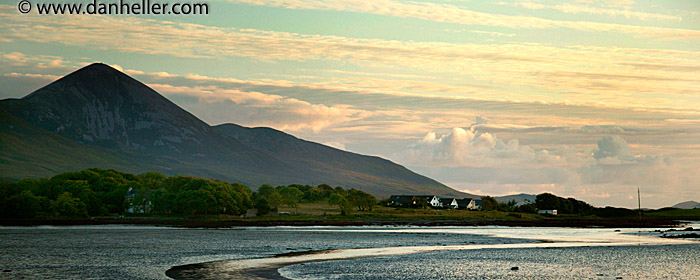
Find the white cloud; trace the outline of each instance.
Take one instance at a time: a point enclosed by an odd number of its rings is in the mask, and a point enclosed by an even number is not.
[[[371,2],[359,0],[331,0],[327,1],[301,0],[229,0],[229,2],[236,2],[262,6],[281,7],[291,9],[329,10],[368,13],[399,17],[409,17],[442,22],[458,23],[468,25],[479,25],[505,27],[515,29],[546,29],[567,28],[589,32],[596,32],[609,31],[672,38],[700,38],[700,31],[696,30],[629,25],[582,21],[565,21],[526,16],[514,16],[501,14],[472,11],[462,6],[425,2],[408,2],[388,0],[376,0]],[[676,17],[638,12],[614,12],[609,9],[587,9],[583,6],[577,5],[570,5],[555,8],[567,12],[580,12],[604,14],[617,14],[642,18],[669,19],[676,19]],[[617,2],[607,5],[613,7],[618,7],[630,4],[625,2]]]
[[[61,76],[55,75],[36,74],[16,73],[12,72],[14,73],[7,73],[2,75],[6,77],[17,78],[27,78],[35,80],[38,79],[38,80],[42,80],[45,82],[51,82],[61,78]]]
[[[621,137],[616,135],[617,136],[606,136],[601,139],[597,142],[598,148],[593,154],[594,158],[598,160],[602,160],[608,158],[614,158],[626,161],[630,161],[634,158],[629,149],[628,143]]]
[[[566,160],[555,152],[544,150],[536,150],[526,145],[520,145],[518,139],[512,139],[506,142],[489,133],[475,131],[471,129],[453,128],[450,133],[438,136],[433,132],[428,133],[417,143],[405,152],[395,156],[400,161],[413,166],[457,166],[490,167],[518,166],[522,164],[542,165],[546,163],[553,166],[565,164]]]
[[[235,89],[224,89],[213,86],[202,87],[174,86],[166,84],[149,84],[152,88],[172,98],[185,97],[194,97],[196,102],[179,101],[181,105],[195,114],[214,124],[218,123],[233,122],[245,125],[267,126],[282,130],[297,131],[307,129],[317,132],[331,125],[336,125],[370,116],[370,112],[357,109],[344,105],[328,106],[321,104],[314,104],[293,98],[251,91],[243,91]]]
[[[564,13],[573,14],[577,14],[581,13],[586,14],[604,15],[611,16],[623,16],[627,18],[636,18],[642,20],[663,20],[682,21],[682,17],[678,16],[662,14],[632,11],[628,9],[621,9],[599,8],[586,5],[581,5],[565,3],[556,5],[547,5],[531,2],[524,2],[519,5],[525,8],[538,10],[541,9],[548,9],[557,10]],[[607,5],[611,7],[619,7],[623,5]]]

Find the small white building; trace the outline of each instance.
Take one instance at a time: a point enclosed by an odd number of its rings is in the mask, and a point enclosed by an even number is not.
[[[441,203],[440,204],[440,199],[436,196],[427,196],[426,199],[429,205],[433,207],[440,207]]]
[[[458,201],[454,198],[438,198],[439,202],[439,207],[442,208],[457,209],[458,207]]]
[[[480,210],[480,208],[481,200],[472,199],[470,198],[464,198],[462,199],[457,199],[456,201],[458,205],[458,209],[479,210]]]
[[[553,210],[538,210],[537,212],[538,214],[551,215],[557,215],[557,210],[555,209]]]

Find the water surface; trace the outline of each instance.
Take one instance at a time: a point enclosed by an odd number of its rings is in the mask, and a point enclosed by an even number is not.
[[[620,232],[610,229],[475,227],[302,227],[247,228],[229,229],[188,229],[116,225],[112,226],[32,227],[0,227],[0,270],[11,270],[0,274],[1,279],[167,279],[165,272],[174,266],[210,262],[218,263],[218,269],[230,270],[260,267],[274,263],[283,264],[279,270],[280,275],[293,279],[453,279],[569,279],[573,278],[602,279],[700,279],[700,244],[687,241],[657,238],[658,234],[648,230],[624,229]],[[329,250],[326,254],[275,258],[281,253]],[[517,265],[519,270],[511,271]]]

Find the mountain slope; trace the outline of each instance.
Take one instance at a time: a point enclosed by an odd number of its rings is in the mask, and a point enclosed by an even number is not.
[[[671,207],[675,208],[684,209],[689,209],[700,208],[700,203],[695,201],[688,201],[680,203],[679,203]]]
[[[106,65],[97,63],[84,67],[20,99],[0,100],[0,177],[16,179],[27,177],[44,177],[67,171],[93,167],[111,168],[136,173],[150,171],[207,177],[248,184],[254,188],[262,184],[325,183],[361,189],[382,197],[397,193],[432,193],[442,195],[460,195],[460,193],[426,177],[416,174],[401,166],[380,158],[359,155],[298,139],[285,133],[267,128],[246,128],[231,124],[212,127],[181,108],[140,82]]]
[[[536,195],[521,193],[522,194],[510,195],[503,196],[497,197],[493,197],[499,202],[501,202],[506,203],[512,201],[510,200],[515,200],[517,203],[517,205],[521,205],[530,203],[534,203],[536,199]]]
[[[234,138],[254,149],[266,152],[270,155],[302,169],[313,178],[325,178],[324,182],[331,184],[339,184],[348,187],[361,188],[372,193],[376,193],[386,196],[398,193],[385,187],[400,188],[403,193],[421,194],[425,193],[454,196],[464,195],[454,190],[447,190],[439,183],[431,179],[415,173],[404,167],[382,158],[357,154],[340,150],[316,143],[299,139],[286,133],[269,128],[248,128],[233,124],[223,124],[213,127],[219,132]],[[405,185],[401,182],[413,182],[415,186]]]

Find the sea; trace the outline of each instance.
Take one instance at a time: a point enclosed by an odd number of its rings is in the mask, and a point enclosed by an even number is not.
[[[191,229],[149,226],[103,225],[99,226],[68,226],[0,227],[0,279],[170,279],[165,273],[172,268],[192,264],[220,264],[212,267],[221,270],[242,270],[277,265],[278,277],[293,279],[700,279],[700,240],[660,238],[662,229],[560,228],[483,226],[479,227],[428,227],[394,226],[340,227],[261,227],[214,229]],[[699,224],[687,225],[700,228]]]

